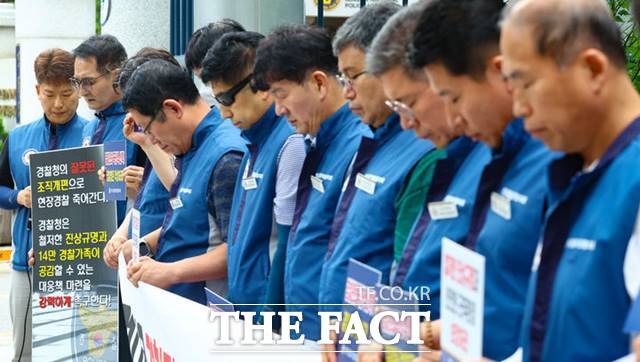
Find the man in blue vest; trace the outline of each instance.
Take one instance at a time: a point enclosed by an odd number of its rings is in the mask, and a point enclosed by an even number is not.
[[[147,157],[142,181],[139,192],[135,200],[132,211],[128,213],[123,222],[105,246],[103,257],[107,265],[115,269],[118,267],[118,256],[121,250],[124,251],[126,262],[130,258],[132,242],[132,212],[136,209],[139,213],[139,235],[145,235],[155,230],[161,226],[168,207],[168,192],[175,177],[175,171],[172,165],[173,156],[163,151],[156,145],[152,143],[150,137],[142,132],[136,132],[133,120],[130,116],[125,118],[123,132],[128,139],[141,147]],[[148,61],[155,59],[165,60],[179,67],[179,64],[171,54],[164,49],[144,48],[124,64],[119,74],[118,83],[119,89],[125,90],[129,79],[137,68]],[[163,168],[159,174],[153,166],[157,168]]]
[[[544,228],[541,234],[540,257],[534,262],[522,332],[524,361],[593,361],[616,360],[630,352],[630,336],[623,332],[624,321],[630,306],[631,298],[625,287],[623,264],[640,202],[640,171],[637,166],[640,155],[640,98],[627,74],[626,59],[619,29],[606,4],[596,0],[582,0],[570,2],[554,1],[542,2],[524,1],[515,5],[503,21],[501,47],[504,55],[503,72],[514,95],[513,112],[524,118],[527,129],[552,149],[565,152],[564,156],[551,164],[547,180],[550,190]]]
[[[202,304],[206,302],[204,290],[205,283],[216,292],[226,294],[227,250],[226,244],[232,195],[239,167],[246,148],[238,130],[229,123],[224,121],[216,108],[212,108],[201,98],[193,81],[186,71],[164,60],[151,60],[138,68],[128,82],[124,97],[124,104],[135,122],[162,150],[177,155],[176,166],[178,173],[171,187],[169,198],[170,205],[161,228],[142,237],[155,258],[141,257],[139,263],[129,265],[128,272],[129,279],[136,285],[139,280],[165,289]]]
[[[124,169],[123,176],[126,185],[128,198],[135,199],[142,179],[145,156],[138,146],[131,142],[127,141],[122,132],[122,124],[126,114],[122,104],[122,93],[117,86],[117,79],[120,68],[127,57],[125,49],[117,39],[110,35],[97,35],[87,39],[72,51],[75,55],[74,74],[71,80],[73,84],[87,103],[90,109],[95,111],[96,118],[89,122],[86,126],[82,136],[84,145],[91,145],[102,144],[108,141],[125,140],[128,166]],[[127,206],[127,201],[117,201],[117,224],[121,224],[126,214]]]
[[[80,147],[82,143],[81,137],[86,121],[76,114],[79,99],[78,93],[69,82],[69,78],[73,76],[73,54],[61,49],[49,49],[39,54],[35,59],[34,66],[37,84],[36,89],[44,114],[42,118],[17,128],[11,132],[5,141],[0,159],[0,208],[17,210],[14,222],[12,235],[14,250],[12,258],[10,305],[13,328],[13,344],[14,354],[11,361],[31,361],[31,279],[27,253],[31,246],[31,194],[29,170],[29,156],[34,153],[57,149]]]
[[[351,164],[334,219],[327,252],[320,280],[320,304],[343,304],[348,260],[352,258],[382,271],[382,283],[388,285],[393,259],[396,212],[394,202],[415,166],[426,154],[435,149],[432,143],[417,138],[413,131],[403,131],[400,124],[400,116],[385,104],[386,99],[379,79],[366,71],[365,53],[374,37],[386,22],[401,7],[391,3],[368,5],[349,18],[338,30],[333,41],[334,53],[337,57],[345,97],[350,101],[349,106],[374,133],[373,138],[363,137],[355,157]],[[340,306],[325,306],[324,310],[341,310]]]
[[[244,157],[235,187],[228,237],[228,274],[229,286],[228,299],[236,305],[236,310],[251,311],[261,310],[260,304],[284,304],[284,294],[282,290],[285,251],[294,212],[297,186],[301,168],[305,157],[304,137],[295,134],[285,117],[276,115],[273,98],[270,93],[255,89],[251,78],[258,44],[265,36],[254,32],[237,32],[224,35],[207,53],[202,63],[201,78],[205,83],[210,83],[223,117],[231,120],[235,126],[241,129],[242,137],[248,141],[249,152]],[[277,246],[273,260],[270,260],[270,241],[277,238]]]
[[[320,29],[297,25],[278,27],[258,47],[254,75],[259,89],[269,90],[275,99],[277,114],[287,116],[288,120],[296,129],[297,133],[306,135],[308,149],[299,180],[295,211],[287,247],[285,270],[285,299],[287,311],[298,311],[303,313],[300,331],[307,339],[316,340],[320,338],[318,305],[302,306],[298,304],[318,304],[319,278],[327,250],[333,218],[349,164],[363,135],[371,136],[370,130],[350,111],[342,94],[341,86],[337,78],[337,60],[333,54],[329,36]]]
[[[483,354],[490,359],[501,360],[511,356],[517,349],[530,269],[539,237],[547,188],[542,179],[554,154],[548,151],[541,142],[534,139],[525,131],[522,119],[515,119],[511,105],[512,99],[502,78],[499,48],[499,32],[497,23],[504,5],[503,0],[481,1],[455,1],[435,0],[423,11],[414,35],[409,55],[412,66],[426,71],[434,91],[448,103],[453,117],[464,118],[465,134],[475,140],[483,142],[491,148],[491,159],[482,172],[477,188],[467,235],[448,232],[445,236],[484,256],[486,261],[486,270],[483,335]],[[433,340],[427,339],[428,347],[439,350],[439,323],[427,323],[427,335],[437,336]],[[429,358],[437,357],[437,353],[430,353]]]
[[[637,261],[640,256],[640,215],[636,223],[636,230],[634,233],[635,237],[630,242],[629,249],[625,261],[625,276],[633,274],[635,279],[632,288],[627,287],[631,293],[635,292],[631,289],[635,288],[636,296],[637,299],[640,286],[640,281],[637,277],[640,273],[640,271],[637,266],[638,265]],[[636,23],[640,23],[640,0],[634,0],[633,6],[633,10]],[[634,340],[634,348],[637,360],[640,361],[640,336],[637,336]]]
[[[367,55],[368,69],[381,80],[389,99],[394,99],[408,128],[428,129],[420,134],[446,153],[436,160],[431,183],[427,197],[419,202],[422,208],[421,213],[410,234],[397,267],[392,283],[414,294],[422,309],[431,311],[431,319],[440,319],[440,274],[441,240],[444,236],[457,239],[465,236],[468,231],[478,183],[482,172],[490,157],[489,148],[464,136],[464,119],[460,117],[448,120],[443,101],[433,92],[423,71],[411,68],[406,62],[405,54],[421,13],[428,4],[423,1],[402,10],[388,21],[375,39]]]

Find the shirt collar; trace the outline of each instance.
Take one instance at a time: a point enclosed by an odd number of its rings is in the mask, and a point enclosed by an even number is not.
[[[260,119],[249,128],[241,132],[242,136],[254,145],[259,146],[270,134],[274,126],[279,118],[275,112],[275,107],[273,104],[261,117]]]
[[[400,123],[400,116],[395,112],[388,116],[385,122],[382,126],[378,128],[373,131],[374,135],[374,140],[378,141],[379,145],[384,143],[398,133],[403,132]]]
[[[47,130],[52,134],[57,134],[62,131],[63,131],[73,124],[77,122],[78,118],[78,117],[77,113],[74,113],[74,114],[69,121],[63,124],[54,124],[50,122],[46,116],[47,115],[43,115],[43,120]]]
[[[352,115],[347,102],[334,113],[323,121],[317,134],[314,138],[316,142],[316,146],[321,148],[325,147],[340,133],[342,129],[348,126],[348,122],[344,119]]]
[[[614,160],[628,145],[633,140],[637,138],[640,133],[640,116],[626,127],[622,133],[615,139],[595,165],[595,167],[589,167],[584,170],[584,160],[579,154],[567,154],[551,163],[549,170],[550,187],[556,190],[566,188],[576,176],[596,176]]]
[[[192,136],[192,141],[191,148],[189,152],[198,148],[200,144],[202,144],[209,134],[215,130],[224,120],[221,116],[219,110],[214,106],[201,121],[195,130]]]
[[[527,133],[524,127],[524,122],[522,118],[518,118],[511,121],[503,132],[502,139],[502,145],[496,148],[492,149],[492,153],[493,157],[500,156],[513,157],[531,137],[529,133]]]
[[[472,150],[478,143],[474,141],[470,138],[465,136],[460,136],[450,142],[445,148],[447,157],[456,160],[465,158]]]
[[[114,116],[118,116],[126,114],[126,110],[124,109],[123,102],[120,100],[115,102],[108,107],[102,111],[95,113],[96,117],[100,118],[100,119],[104,118],[108,118]]]

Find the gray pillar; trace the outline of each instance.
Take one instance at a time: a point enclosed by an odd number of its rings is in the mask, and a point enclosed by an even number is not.
[[[124,46],[129,56],[133,56],[137,51],[144,47],[150,47],[161,48],[169,50],[170,44],[170,0],[113,0],[104,2],[105,4],[111,3],[110,17],[105,20],[106,5],[101,10],[101,17],[106,21],[101,30],[102,34],[110,34],[116,36]]]
[[[16,12],[15,29],[16,43],[20,43],[20,100],[19,105],[20,109],[21,123],[30,122],[42,116],[42,110],[36,94],[35,87],[36,83],[33,65],[36,56],[42,51],[49,48],[58,47],[71,51],[82,41],[95,33],[95,0],[64,0],[64,2],[47,0],[20,0],[15,2]],[[85,117],[93,117],[93,112],[89,110],[82,99],[78,112]]]

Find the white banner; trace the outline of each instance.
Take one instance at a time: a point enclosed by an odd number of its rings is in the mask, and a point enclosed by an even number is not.
[[[216,345],[215,341],[219,339],[220,333],[219,319],[210,322],[210,309],[205,306],[145,283],[140,283],[138,288],[134,287],[127,278],[125,261],[120,255],[119,276],[122,301],[134,361],[141,361],[141,353],[146,354],[146,361],[187,361],[191,362],[206,361],[321,361],[321,356],[317,346],[242,345],[237,342],[241,340],[244,331],[242,322],[230,322],[230,337],[237,343],[230,345]],[[254,332],[255,339],[260,341],[259,332]]]
[[[348,17],[356,13],[360,8],[360,0],[324,0],[324,17]],[[317,12],[318,0],[305,0],[305,16],[317,17]],[[366,5],[377,3],[386,0],[367,0]],[[399,5],[402,5],[402,0],[392,0]],[[408,0],[408,5],[416,2],[419,0]]]
[[[457,360],[479,360],[482,356],[483,313],[484,307],[485,272],[485,257],[447,238],[442,238],[441,284],[441,345],[443,350]]]

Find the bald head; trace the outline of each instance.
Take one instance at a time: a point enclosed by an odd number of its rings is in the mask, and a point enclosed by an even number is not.
[[[598,49],[606,55],[612,64],[621,69],[626,69],[626,58],[618,26],[612,16],[605,0],[548,0],[544,1],[528,0],[523,0],[516,3],[513,7],[505,9],[502,24],[503,32],[510,27],[528,27],[532,32],[534,44],[537,52],[542,56],[551,57],[562,67],[571,63],[582,50],[589,48]]]

